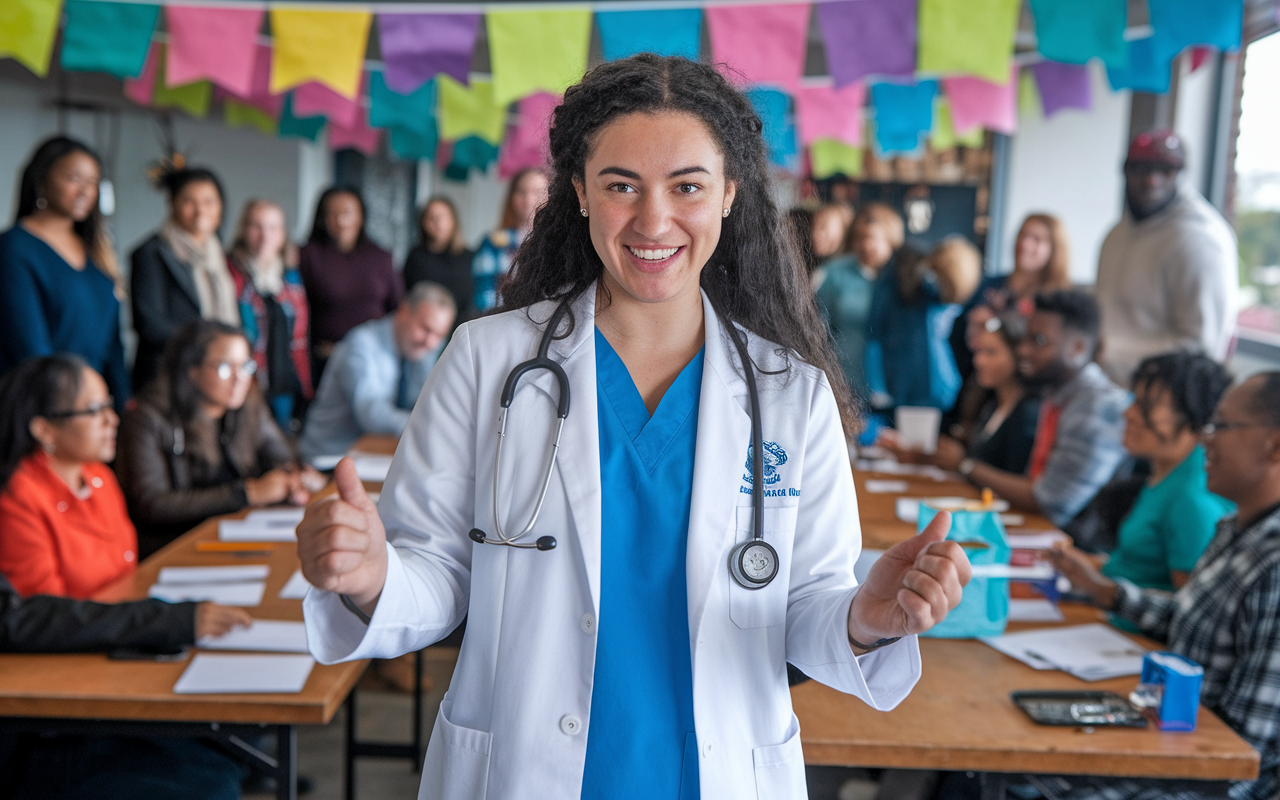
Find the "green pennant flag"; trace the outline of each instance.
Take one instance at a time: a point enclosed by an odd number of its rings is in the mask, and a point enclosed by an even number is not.
[[[945,75],[971,75],[1003,86],[1009,78],[1021,0],[920,0],[918,8],[918,72]]]
[[[135,78],[142,72],[159,15],[160,5],[102,2],[94,0],[68,0],[66,4],[66,20],[61,51],[61,65],[68,70],[105,72],[121,78]]]
[[[1021,69],[1019,75],[1018,112],[1020,116],[1026,116],[1040,119],[1044,116],[1042,99],[1032,69]]]
[[[228,98],[223,102],[224,112],[224,121],[230,127],[252,127],[268,135],[276,135],[278,131],[277,121],[268,114],[257,107]]]
[[[810,148],[810,156],[813,178],[824,179],[839,174],[852,178],[861,177],[863,169],[863,147],[854,146],[838,140],[829,138],[815,139]]]
[[[559,94],[582,77],[587,68],[592,16],[590,9],[548,11],[490,11],[485,14],[495,91],[495,102],[503,106],[540,90]]]
[[[441,73],[436,79],[439,92],[439,132],[441,137],[448,140],[459,140],[469,136],[476,136],[496,146],[501,143],[505,132],[507,115],[506,106],[495,103],[493,83],[473,79],[469,88]]]
[[[204,80],[173,87],[168,86],[165,71],[165,59],[160,59],[156,71],[156,77],[151,105],[156,108],[177,108],[196,118],[204,118],[208,113],[212,98],[212,83]]]
[[[43,77],[47,74],[60,15],[61,0],[3,0],[0,4],[0,57],[12,57],[39,77]]]

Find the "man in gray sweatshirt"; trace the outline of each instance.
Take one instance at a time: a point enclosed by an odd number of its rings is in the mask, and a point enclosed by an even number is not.
[[[1170,131],[1148,131],[1133,139],[1124,167],[1126,182],[1126,207],[1122,217],[1104,241],[1099,258],[1096,292],[1102,313],[1101,365],[1116,384],[1128,387],[1133,368],[1146,357],[1181,348],[1198,349],[1221,361],[1226,357],[1236,325],[1237,250],[1235,234],[1222,216],[1193,188],[1178,180],[1187,158],[1182,138]]]

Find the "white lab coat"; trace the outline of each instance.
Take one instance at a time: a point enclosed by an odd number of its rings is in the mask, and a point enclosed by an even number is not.
[[[548,552],[475,544],[466,535],[473,526],[496,536],[492,505],[499,394],[511,368],[534,355],[553,304],[476,320],[460,327],[424,387],[381,493],[378,510],[387,528],[389,565],[385,588],[367,629],[333,594],[312,589],[304,602],[309,647],[320,662],[396,656],[438,641],[469,613],[465,640],[427,749],[419,798],[578,798],[586,756],[595,651],[600,592],[601,493],[593,323],[595,291],[593,286],[573,303],[574,331],[549,349],[570,380],[572,403],[545,506],[530,539],[553,534],[559,546]],[[887,711],[901,701],[919,679],[920,659],[915,636],[856,659],[847,642],[846,619],[855,588],[853,566],[861,546],[852,472],[834,398],[824,374],[792,357],[789,378],[763,374],[784,366],[775,346],[751,335],[748,346],[757,367],[764,438],[786,452],[766,471],[765,538],[780,555],[780,574],[767,588],[751,591],[730,577],[727,559],[734,544],[751,536],[751,493],[745,473],[750,429],[748,394],[733,345],[704,295],[706,341],[686,560],[695,718],[702,798],[806,798],[798,724],[791,707],[784,663],[789,660],[811,677]],[[498,505],[507,535],[525,526],[543,474],[554,429],[556,382],[542,369],[522,379],[508,422]]]

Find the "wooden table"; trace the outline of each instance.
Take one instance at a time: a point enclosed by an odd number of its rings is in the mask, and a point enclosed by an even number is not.
[[[859,700],[812,681],[792,688],[806,764],[970,771],[984,773],[984,797],[1002,798],[1005,773],[1078,774],[1227,781],[1256,778],[1259,767],[1258,753],[1206,708],[1200,707],[1197,730],[1191,733],[1162,732],[1152,727],[1141,729],[1052,727],[1036,725],[1008,699],[1011,691],[1027,689],[1104,690],[1127,696],[1137,682],[1136,676],[1087,683],[1060,671],[1036,671],[978,641],[922,638],[920,644],[923,667],[922,679],[900,706],[889,713],[877,712]],[[866,494],[865,479],[900,476],[859,474],[856,478],[866,546],[886,547],[914,533],[914,527],[893,518],[893,495]],[[972,487],[956,482],[912,481],[909,493],[914,496],[977,496]],[[1102,613],[1090,607],[1063,603],[1064,625],[1101,621]],[[1042,518],[1026,515],[1028,528],[1053,528]],[[1011,622],[1009,631],[1045,626]],[[1159,648],[1156,642],[1136,637],[1147,648]]]

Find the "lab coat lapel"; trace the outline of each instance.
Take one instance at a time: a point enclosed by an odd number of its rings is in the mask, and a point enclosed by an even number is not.
[[[705,344],[703,377],[700,395],[693,484],[686,563],[691,644],[697,643],[699,629],[713,581],[727,579],[728,564],[725,555],[735,534],[732,522],[742,485],[751,427],[747,386],[739,370],[737,351],[704,293]]]

